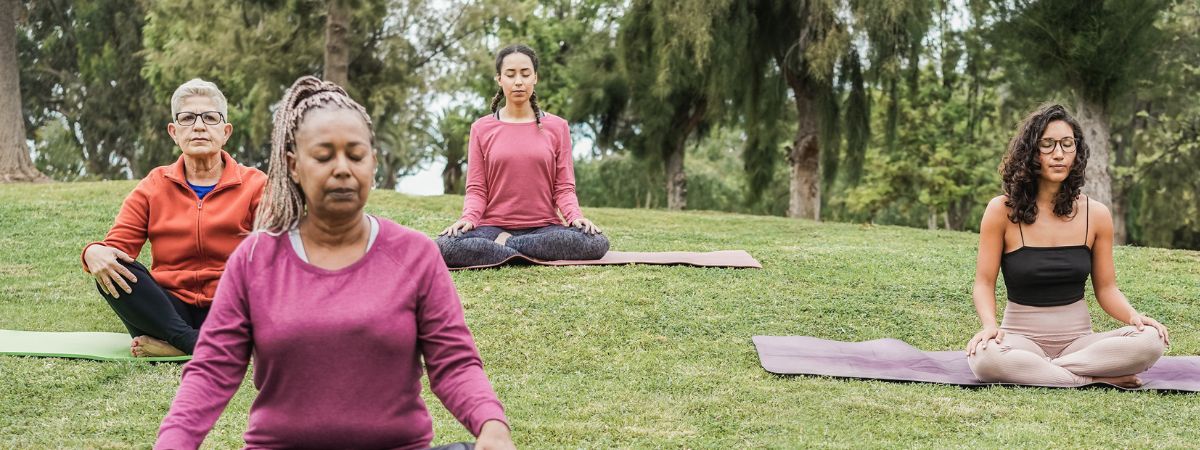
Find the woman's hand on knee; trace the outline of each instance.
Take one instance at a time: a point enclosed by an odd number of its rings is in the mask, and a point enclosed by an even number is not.
[[[476,227],[474,224],[466,220],[460,219],[439,233],[439,236],[446,235],[453,237],[458,237]]]
[[[585,218],[581,217],[571,222],[570,224],[572,227],[579,228],[586,233],[592,235],[599,234],[603,234],[602,230],[589,220]]]
[[[137,283],[137,278],[128,268],[121,264],[122,261],[126,263],[134,263],[134,259],[124,252],[118,249],[102,245],[93,245],[87,249],[84,255],[84,259],[89,271],[103,290],[116,298],[120,296],[118,287],[126,293],[132,293],[132,289],[129,283]]]
[[[512,441],[509,429],[506,425],[498,420],[488,420],[482,427],[474,447],[477,450],[515,450],[515,446]]]
[[[1166,327],[1153,318],[1137,313],[1135,313],[1130,324],[1137,328],[1138,331],[1143,331],[1146,326],[1150,326],[1157,330],[1160,337],[1165,345],[1169,346],[1170,345],[1168,332]]]
[[[1002,342],[1005,332],[995,326],[988,326],[976,333],[969,342],[966,351],[969,356],[973,356],[976,352],[977,348],[986,348],[989,340],[994,340],[998,344]]]

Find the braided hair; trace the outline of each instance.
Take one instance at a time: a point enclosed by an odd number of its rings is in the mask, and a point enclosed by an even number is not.
[[[254,228],[276,234],[294,228],[305,213],[306,199],[298,183],[290,177],[287,161],[289,154],[295,157],[295,135],[307,112],[319,109],[347,109],[359,113],[371,134],[370,143],[374,148],[374,134],[372,122],[365,108],[351,98],[341,86],[312,76],[303,76],[295,81],[285,94],[274,116],[267,184],[256,214]]]
[[[501,69],[504,58],[514,53],[518,53],[523,54],[530,58],[533,65],[534,72],[536,75],[539,65],[539,61],[533,49],[527,46],[519,44],[514,44],[500,50],[497,55],[495,63],[495,71],[497,76],[501,74]],[[543,114],[538,104],[536,91],[530,95],[530,105],[534,111],[535,119],[538,129],[542,129],[541,117]],[[503,88],[499,87],[491,102],[490,109],[493,113],[497,113],[501,100],[505,99]]]

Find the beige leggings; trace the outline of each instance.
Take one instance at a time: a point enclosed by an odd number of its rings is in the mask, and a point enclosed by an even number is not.
[[[1151,367],[1164,352],[1164,344],[1155,328],[1146,325],[1140,333],[1133,325],[1102,333],[1093,333],[1086,301],[1081,300],[1068,305],[1049,307],[1036,307],[1007,302],[1001,327],[1006,333],[999,345],[991,340],[984,349],[982,343],[976,347],[976,353],[968,359],[971,370],[980,381],[1053,386],[1080,386],[1092,383],[1094,377],[1116,377],[1141,373]]]

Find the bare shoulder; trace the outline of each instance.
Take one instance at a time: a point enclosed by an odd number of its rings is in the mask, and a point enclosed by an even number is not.
[[[1099,227],[1106,227],[1111,229],[1113,221],[1111,210],[1104,204],[1089,197],[1086,197],[1086,206],[1085,210],[1087,213],[1089,222]]]
[[[987,208],[990,209],[999,208],[1003,209],[1007,209],[1006,203],[1009,201],[1007,195],[999,195],[989,200]]]
[[[1104,217],[1111,219],[1111,212],[1108,206],[1090,197],[1084,197],[1086,200],[1086,211],[1089,211],[1089,216],[1093,218]]]
[[[986,221],[993,218],[1007,217],[1010,209],[1007,205],[1008,197],[1005,195],[999,195],[989,201],[985,210],[983,218]]]

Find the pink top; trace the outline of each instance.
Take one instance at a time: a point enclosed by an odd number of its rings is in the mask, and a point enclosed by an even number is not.
[[[543,129],[539,129],[535,122],[523,123],[508,123],[500,121],[492,114],[474,121],[470,131],[466,193],[462,218],[477,226],[494,226],[511,229],[531,228],[563,223],[555,211],[561,212],[567,224],[583,216],[576,197],[571,142],[567,121],[548,113],[541,118]]]
[[[197,448],[242,382],[251,355],[255,356],[254,384],[259,392],[250,409],[248,428],[244,435],[247,447],[374,448],[427,448],[433,437],[432,420],[421,397],[422,357],[428,370],[431,388],[448,410],[476,436],[486,420],[508,421],[485,374],[451,278],[436,245],[428,237],[381,218],[378,239],[362,258],[345,268],[329,271],[303,262],[292,248],[286,233],[274,237],[257,231],[242,242],[230,257],[197,344],[193,360],[184,367],[181,384],[167,416],[163,419],[155,448]]]

